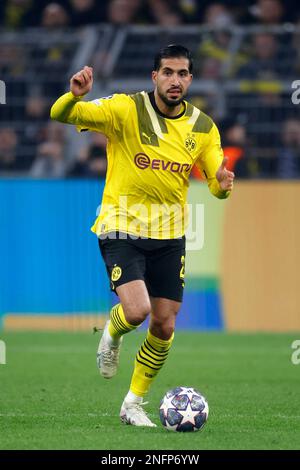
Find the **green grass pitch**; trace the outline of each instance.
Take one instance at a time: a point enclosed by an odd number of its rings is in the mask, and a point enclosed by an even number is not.
[[[169,359],[153,385],[148,397],[149,403],[147,409],[152,420],[158,424],[157,428],[137,428],[119,423],[119,411],[122,400],[128,389],[134,356],[144,337],[144,332],[132,333],[125,338],[122,348],[120,369],[117,376],[109,381],[99,376],[94,355],[100,336],[86,333],[1,333],[0,337],[6,343],[7,365],[0,365],[0,449],[115,449],[174,450],[232,449],[300,449],[300,365],[293,365],[291,361],[291,342],[300,338],[300,334],[241,334],[177,332]],[[160,399],[168,389],[181,385],[197,387],[207,398],[210,408],[209,420],[202,431],[194,433],[176,433],[167,431],[160,425],[158,411]]]

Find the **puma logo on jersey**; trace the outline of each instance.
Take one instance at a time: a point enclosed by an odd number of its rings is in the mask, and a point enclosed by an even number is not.
[[[143,132],[142,131],[142,136],[146,139],[147,139],[149,143],[151,143],[152,137],[152,136],[156,134],[150,134],[152,135],[150,137],[146,134]]]

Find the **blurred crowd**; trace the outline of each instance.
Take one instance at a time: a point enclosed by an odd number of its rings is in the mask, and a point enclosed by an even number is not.
[[[248,24],[281,24],[285,22],[294,22],[299,11],[298,3],[291,0],[258,0],[254,1],[244,0],[223,0],[217,3],[205,0],[59,0],[53,2],[46,0],[1,0],[0,7],[0,26],[11,29],[30,27],[75,27],[90,24],[108,23],[115,24],[127,24],[125,23],[170,25],[187,24],[209,24],[217,20],[219,27],[229,23]],[[213,4],[214,8],[208,8]]]
[[[5,81],[9,98],[8,105],[0,105],[0,170],[2,174],[20,173],[39,178],[88,177],[104,177],[106,170],[106,138],[99,133],[91,133],[81,148],[74,151],[71,159],[65,158],[69,138],[67,127],[49,120],[49,106],[65,89],[73,54],[81,39],[79,29],[88,25],[110,24],[118,28],[127,24],[168,26],[191,25],[207,26],[207,32],[201,35],[201,40],[186,45],[191,48],[195,61],[195,79],[223,86],[237,81],[239,86],[227,88],[222,109],[219,94],[211,91],[194,94],[190,98],[193,103],[215,119],[221,131],[224,154],[229,157],[229,165],[239,178],[300,178],[300,130],[299,107],[291,103],[291,91],[285,88],[300,76],[300,33],[292,27],[300,25],[300,7],[291,0],[223,0],[218,2],[190,0],[62,0],[54,2],[43,0],[0,0],[0,64],[0,79]],[[143,47],[138,48],[133,40],[133,51],[126,43],[115,71],[117,77],[150,77],[150,71]],[[103,79],[103,53],[93,55],[91,61],[98,79]],[[251,31],[236,40],[237,35],[233,31],[236,25],[247,27],[258,26],[261,30]],[[33,28],[29,42],[12,41],[8,33],[15,32],[25,38],[29,28]],[[147,50],[151,59],[156,51],[148,43]],[[195,178],[203,178],[196,169],[192,172]],[[134,64],[132,54],[137,59],[140,52],[142,58]],[[45,40],[40,40],[41,31]]]

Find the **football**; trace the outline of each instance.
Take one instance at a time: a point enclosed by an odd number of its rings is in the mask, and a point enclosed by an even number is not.
[[[197,431],[202,429],[207,420],[209,411],[208,403],[202,394],[197,390],[191,387],[185,387],[181,386],[168,391],[161,401],[159,411],[161,424],[167,429],[172,431],[187,432]]]

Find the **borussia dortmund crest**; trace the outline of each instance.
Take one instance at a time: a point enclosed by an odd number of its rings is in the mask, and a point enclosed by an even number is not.
[[[193,152],[196,148],[196,141],[193,136],[193,135],[188,134],[188,135],[185,141],[185,145],[186,149],[190,152]]]
[[[115,264],[111,274],[111,281],[115,281],[114,282],[120,279],[121,275],[122,275],[122,271],[121,267],[120,267],[116,265]]]

